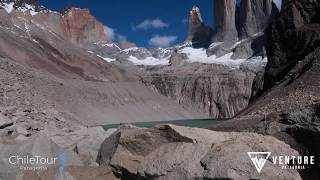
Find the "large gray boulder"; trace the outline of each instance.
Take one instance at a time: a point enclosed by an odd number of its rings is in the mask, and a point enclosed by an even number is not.
[[[84,165],[94,166],[98,165],[95,163],[99,150],[100,146],[104,140],[112,134],[115,130],[116,129],[110,129],[106,132],[102,127],[98,126],[99,127],[92,127],[88,128],[82,127],[79,129],[75,131],[71,132],[51,131],[52,132],[46,131],[46,132],[52,141],[57,144],[61,147],[65,149],[68,149],[75,152],[79,156],[81,160]]]
[[[246,152],[270,152],[274,155],[288,154],[298,156],[298,152],[290,148],[290,146],[272,137],[259,135],[252,133],[234,133],[216,132],[203,129],[182,127],[171,125],[161,125],[156,127],[148,129],[121,129],[105,140],[101,147],[97,161],[101,165],[110,165],[115,168],[114,172],[123,179],[146,179],[177,180],[200,179],[205,178],[210,179],[214,179],[218,178],[223,179],[301,179],[297,171],[293,170],[283,169],[269,160],[260,174],[257,171]]]

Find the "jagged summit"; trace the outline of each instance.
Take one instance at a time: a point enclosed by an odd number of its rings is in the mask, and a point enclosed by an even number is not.
[[[193,19],[194,18],[195,21],[198,21],[202,23],[203,22],[200,10],[198,6],[193,6],[192,10],[190,11],[190,15]]]
[[[196,6],[194,6],[190,12],[189,19],[189,28],[187,40],[192,41],[192,40],[194,36],[197,31],[198,28],[202,25],[203,21],[201,16],[200,9]]]
[[[100,41],[109,41],[109,37],[107,37],[104,31],[104,27],[102,23],[98,21],[95,17],[91,15],[89,9],[84,9],[76,8],[72,7],[65,10],[62,14],[64,19],[64,23],[66,24],[68,28],[67,33],[68,39],[69,39],[74,43],[80,45],[84,45],[87,43],[92,43]]]
[[[189,21],[189,27],[187,41],[192,42],[193,46],[196,47],[206,47],[208,46],[210,42],[209,42],[212,35],[212,29],[204,24],[203,21],[199,7],[195,6],[194,5],[191,11],[190,10]]]

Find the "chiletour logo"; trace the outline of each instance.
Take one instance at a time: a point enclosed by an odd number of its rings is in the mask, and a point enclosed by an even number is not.
[[[248,154],[251,160],[259,173],[260,173],[265,164],[267,160],[271,154],[271,152],[248,152]]]
[[[288,155],[284,156],[273,156],[270,160],[273,164],[274,165],[280,165],[282,169],[305,169],[309,166],[311,166],[315,164],[315,157],[313,156],[293,156]],[[261,172],[267,161],[271,156],[271,152],[248,152],[248,154],[256,169],[259,173]]]
[[[50,166],[58,165],[60,174],[62,174],[64,170],[64,168],[67,162],[67,160],[64,153],[62,154],[61,154],[57,157],[48,157],[33,155],[23,155],[25,156],[17,155],[11,155],[8,159],[9,164],[10,164],[17,167],[21,170],[30,171],[47,170],[49,165]]]

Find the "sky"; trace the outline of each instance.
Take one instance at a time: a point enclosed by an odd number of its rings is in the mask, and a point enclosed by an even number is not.
[[[39,3],[52,10],[61,11],[67,7],[71,7],[88,8],[93,16],[94,16],[105,25],[105,33],[116,42],[122,39],[126,39],[131,42],[135,42],[138,46],[149,47],[163,47],[182,42],[186,39],[188,28],[188,22],[189,12],[195,4],[200,8],[200,9],[204,22],[208,25],[212,27],[214,26],[213,15],[213,0],[53,0],[38,0]],[[279,2],[280,0],[274,0]]]

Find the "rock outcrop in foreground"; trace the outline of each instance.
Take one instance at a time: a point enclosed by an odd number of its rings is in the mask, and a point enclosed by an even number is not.
[[[156,127],[148,129],[138,129],[134,128],[128,129],[120,129],[104,141],[101,147],[97,160],[100,165],[110,165],[115,169],[114,172],[119,177],[123,179],[143,179],[184,180],[201,178],[210,179],[254,179],[258,178],[265,179],[301,179],[296,170],[285,170],[269,161],[267,161],[262,172],[258,173],[253,164],[248,156],[247,152],[264,151],[271,152],[275,155],[287,154],[294,155],[298,155],[298,152],[290,148],[290,146],[272,137],[264,136],[252,133],[231,133],[217,132],[195,128],[189,128],[170,125],[161,125]]]

